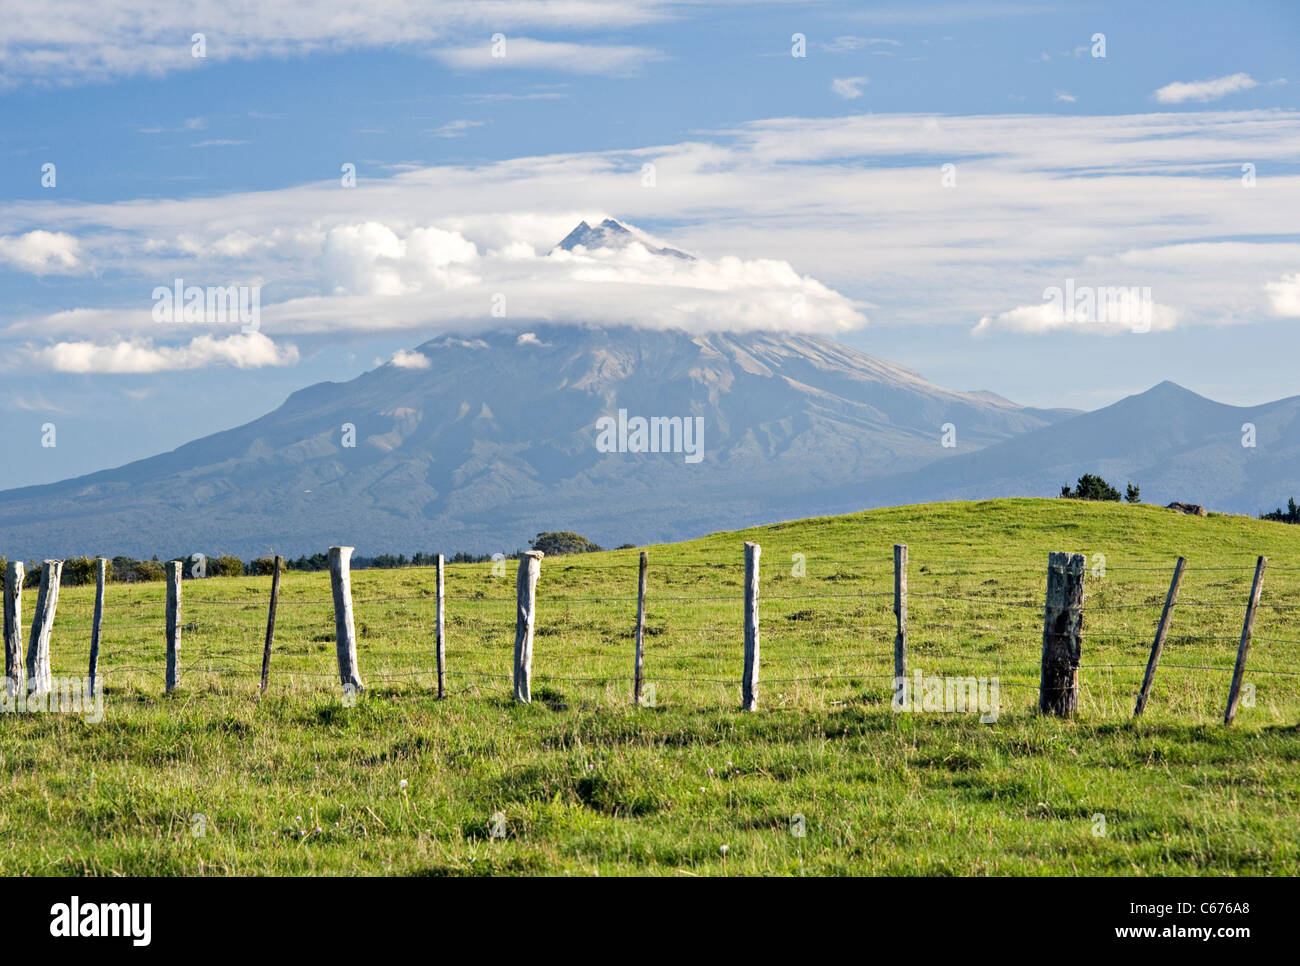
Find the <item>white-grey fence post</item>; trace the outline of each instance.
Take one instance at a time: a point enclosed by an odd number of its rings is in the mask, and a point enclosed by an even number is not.
[[[1262,589],[1262,580],[1267,560],[1266,556],[1259,556],[1257,562],[1232,679],[1229,698],[1224,718],[1225,725],[1232,725],[1236,714],[1255,622],[1257,609]]]
[[[535,614],[535,590],[540,572],[540,562],[544,555],[542,551],[528,551],[521,554],[517,576],[517,603],[513,679],[515,701],[528,704],[531,700],[531,676]]]
[[[896,688],[902,686],[901,682],[906,680],[907,670],[907,585],[908,551],[907,545],[894,545],[894,610],[896,617],[896,632],[894,654],[895,684]]]
[[[22,593],[25,576],[25,568],[22,561],[8,561],[4,578],[4,626],[5,668],[7,695],[13,697],[20,693],[23,675],[22,642]]]
[[[445,696],[445,563],[443,554],[437,554],[436,559],[436,658],[437,664],[438,698],[442,700]]]
[[[1185,558],[1181,557],[1177,558],[1174,572],[1154,638],[1142,685],[1135,704],[1134,717],[1138,717],[1143,713],[1150,695],[1155,675],[1170,625],[1186,563]]]
[[[93,697],[96,692],[97,669],[100,646],[101,629],[104,605],[105,584],[108,561],[100,556],[97,560],[97,572],[96,593],[92,623],[88,676],[88,694]]]
[[[179,658],[181,647],[182,574],[184,562],[180,560],[173,560],[166,563],[166,656],[165,691],[170,694],[179,685]]]
[[[52,689],[52,677],[49,646],[57,605],[61,578],[62,560],[45,560],[42,567],[41,577],[29,640],[27,656],[27,689],[29,694],[47,694]]]
[[[744,674],[742,684],[742,709],[746,711],[756,711],[760,660],[758,599],[759,591],[759,563],[761,548],[757,543],[746,542],[744,546],[745,560],[744,605]]]
[[[345,693],[359,691],[364,687],[359,675],[350,581],[350,560],[354,547],[336,546],[329,548],[328,553],[335,617],[337,661],[340,681]]]
[[[643,659],[646,616],[645,609],[647,586],[647,577],[648,559],[647,552],[641,550],[639,560],[638,598],[635,640],[634,693],[634,707],[640,707],[642,699]]]

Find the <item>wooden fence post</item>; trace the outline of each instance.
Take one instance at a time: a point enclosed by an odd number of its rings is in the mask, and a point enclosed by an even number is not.
[[[641,551],[639,559],[639,572],[637,618],[635,637],[634,702],[634,707],[640,707],[642,691],[644,638],[645,632],[645,602],[646,598],[648,557],[646,551]]]
[[[57,605],[61,578],[62,560],[45,560],[42,567],[41,577],[29,641],[27,656],[27,688],[29,695],[48,693],[52,687],[52,676],[49,646]]]
[[[514,655],[514,699],[525,704],[531,702],[531,672],[535,614],[535,589],[540,571],[540,562],[545,553],[539,551],[526,551],[521,555],[517,576],[517,599],[516,632]]]
[[[345,546],[333,546],[328,551],[335,619],[337,664],[341,684],[345,692],[355,693],[364,687],[359,675],[350,581],[350,558],[354,548]]]
[[[268,615],[260,682],[260,691],[264,693],[268,686],[269,678],[269,670],[273,645],[281,570],[283,560],[282,556],[277,554],[274,558],[273,565],[273,577],[268,611]]]
[[[1257,609],[1262,589],[1262,580],[1267,558],[1259,555],[1256,567],[1239,645],[1224,721],[1225,725],[1232,724],[1235,717],[1240,696],[1240,690],[1250,646]]]
[[[96,594],[93,614],[88,673],[88,693],[92,698],[96,692],[97,678],[97,672],[104,601],[106,574],[108,561],[102,557],[98,557],[97,562]]]
[[[896,686],[902,681],[906,680],[907,670],[907,583],[908,549],[907,545],[894,545],[894,610],[896,617],[896,633],[894,649],[894,665]]]
[[[745,562],[744,609],[744,673],[742,683],[742,711],[757,711],[757,689],[759,677],[760,651],[759,618],[758,608],[760,544],[747,542],[744,544]]]
[[[182,581],[183,560],[173,560],[166,563],[166,658],[165,691],[169,694],[179,685],[179,658],[181,647]]]
[[[436,651],[438,694],[440,700],[445,698],[445,563],[443,554],[437,554],[436,559]]]
[[[25,574],[23,561],[8,561],[4,578],[4,626],[5,670],[7,695],[12,698],[20,692],[23,673],[21,642],[22,632],[22,593]]]
[[[1141,715],[1148,701],[1158,664],[1166,638],[1177,598],[1186,562],[1181,555],[1177,560],[1174,572],[1152,646],[1140,692],[1135,705],[1134,718]]]
[[[1078,668],[1080,663],[1086,557],[1077,553],[1052,552],[1049,557],[1041,664],[1039,709],[1043,713],[1069,717],[1077,710],[1078,692]]]

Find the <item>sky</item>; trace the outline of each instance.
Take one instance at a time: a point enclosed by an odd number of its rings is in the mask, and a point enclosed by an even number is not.
[[[151,455],[263,415],[306,384],[349,379],[386,360],[421,365],[409,350],[437,334],[546,320],[709,329],[759,328],[823,333],[956,389],[993,391],[1026,405],[1095,409],[1168,379],[1223,402],[1247,405],[1300,393],[1293,360],[1300,354],[1300,2],[854,3],[316,0],[277,7],[224,0],[55,0],[39,5],[0,0],[0,405],[5,487],[54,481]],[[576,223],[609,217],[643,230],[648,243],[615,252],[553,252]],[[190,289],[206,297],[242,296],[245,315],[182,311]],[[693,261],[651,256],[654,243],[691,252]]]

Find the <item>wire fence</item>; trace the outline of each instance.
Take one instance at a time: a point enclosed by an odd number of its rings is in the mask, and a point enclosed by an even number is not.
[[[888,702],[896,695],[894,566],[885,551],[824,561],[765,562],[758,602],[761,649],[757,674],[761,709]],[[912,561],[907,574],[907,674],[931,678],[973,677],[997,683],[1002,713],[1036,708],[1044,633],[1045,561]],[[638,560],[545,559],[535,596],[533,697],[554,706],[628,706],[633,699]],[[736,707],[744,674],[744,568],[737,558],[706,560],[655,553],[648,568],[644,634],[643,705]],[[1147,713],[1197,720],[1221,716],[1236,661],[1256,561],[1186,568]],[[1090,568],[1086,576],[1078,683],[1080,712],[1108,717],[1128,716],[1143,679],[1173,568],[1173,561],[1127,560]],[[436,586],[432,567],[351,574],[360,676],[369,692],[387,696],[436,693]],[[271,576],[184,580],[178,621],[180,686],[191,691],[256,690],[261,677]],[[445,643],[447,695],[509,698],[518,606],[514,574],[498,564],[446,565]],[[281,576],[268,691],[339,693],[334,612],[327,575],[290,572]],[[107,584],[96,674],[108,695],[159,691],[165,675],[166,599],[161,584]],[[1300,718],[1293,597],[1287,592],[1300,566],[1270,564],[1251,639],[1243,712],[1271,725]],[[93,586],[61,589],[52,634],[51,659],[56,675],[85,674],[95,599]]]

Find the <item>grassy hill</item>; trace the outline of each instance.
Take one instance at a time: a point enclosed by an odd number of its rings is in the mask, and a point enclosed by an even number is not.
[[[645,673],[656,706],[630,707],[637,562],[635,550],[546,559],[541,568],[532,706],[510,702],[514,562],[501,578],[487,564],[448,567],[448,700],[434,700],[432,570],[364,571],[353,574],[361,670],[368,687],[352,708],[339,699],[327,574],[285,574],[270,689],[259,701],[257,687],[269,578],[192,580],[184,588],[181,690],[163,696],[162,585],[109,585],[100,664],[108,689],[102,724],[67,715],[0,715],[0,874],[191,874],[332,873],[987,874],[1295,874],[1300,866],[1300,661],[1300,633],[1292,627],[1300,584],[1300,528],[1237,517],[1190,518],[1154,507],[1053,500],[1005,500],[903,507],[787,523],[651,548]],[[1035,715],[1046,556],[1053,549],[1089,555],[1079,717],[1069,722]],[[892,543],[910,544],[911,666],[927,673],[998,678],[1001,714],[993,724],[968,715],[892,711]],[[757,714],[740,713],[742,540],[762,544],[762,667]],[[1220,724],[1254,562],[1258,553],[1270,556],[1247,681],[1255,696],[1230,729]],[[52,648],[55,675],[84,675],[93,588],[63,589]],[[1176,556],[1190,564],[1148,713],[1134,725],[1131,708]]]

